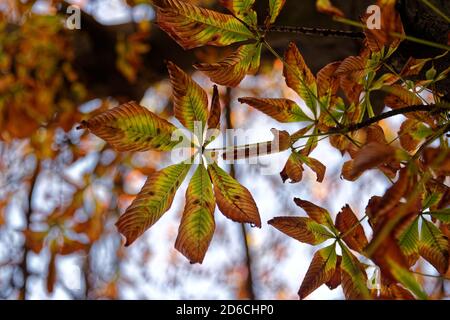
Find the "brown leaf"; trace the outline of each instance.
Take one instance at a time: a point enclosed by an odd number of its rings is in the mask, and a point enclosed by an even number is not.
[[[335,223],[337,228],[342,234],[346,234],[343,238],[344,242],[353,250],[357,251],[358,253],[362,253],[364,249],[368,243],[364,230],[362,226],[359,222],[356,216],[348,204],[341,209],[341,211],[337,214]]]
[[[329,210],[327,210],[312,203],[308,201],[300,199],[301,198],[294,198],[294,200],[295,204],[304,210],[310,218],[317,222],[317,223],[322,224],[328,226],[332,228],[333,227],[333,223],[330,215],[328,211]]]

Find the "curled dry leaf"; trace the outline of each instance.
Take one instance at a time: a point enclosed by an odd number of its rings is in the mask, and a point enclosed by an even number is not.
[[[345,163],[342,172],[342,176],[347,180],[354,181],[363,173],[367,170],[380,166],[380,165],[388,163],[394,159],[395,155],[395,148],[388,145],[375,142],[369,142],[356,153],[354,159],[349,161]]]

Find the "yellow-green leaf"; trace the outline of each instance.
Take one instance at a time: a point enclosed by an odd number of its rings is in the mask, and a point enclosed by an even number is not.
[[[214,11],[198,7],[185,1],[175,0],[153,0],[153,4],[157,7],[157,14],[156,23],[176,41],[181,46],[185,49],[189,49],[205,45],[226,46],[236,42],[243,41],[254,38],[253,33],[243,24],[231,15],[219,13]]]
[[[433,218],[437,219],[446,224],[450,224],[450,208],[446,208],[448,209],[437,210],[433,210],[435,211],[428,212]]]
[[[345,246],[341,246],[342,251],[341,272],[341,282],[344,293],[346,299],[351,300],[370,299],[370,295],[369,291],[367,287],[367,276],[359,261],[357,259]]]
[[[191,164],[179,163],[181,164],[172,165],[154,173],[148,177],[143,187],[136,198],[119,219],[116,224],[118,229],[126,238],[126,246],[130,245],[149,228],[160,219],[163,214],[171,207],[175,194],[177,190],[183,181],[190,168]]]
[[[243,97],[238,99],[239,102],[247,104],[271,117],[280,122],[284,123],[293,122],[312,121],[294,101],[288,99],[278,98],[263,98]]]
[[[208,172],[213,183],[214,187],[214,192],[218,207],[223,214],[228,218],[234,221],[244,223],[249,223],[258,227],[261,227],[261,222],[257,206],[252,196],[248,190],[215,163],[208,166]]]
[[[421,286],[417,281],[412,273],[398,264],[394,261],[388,258],[388,262],[390,266],[392,273],[397,280],[399,282],[406,288],[416,295],[420,299],[426,300],[428,298],[426,293],[423,290]]]
[[[273,24],[276,20],[280,13],[284,5],[286,0],[269,0],[269,11],[268,24]]]
[[[83,121],[78,128],[86,128],[113,146],[118,151],[146,151],[151,149],[162,151],[167,151],[172,149],[182,141],[172,141],[172,134],[177,128],[169,122],[157,116],[146,108],[139,105],[135,102],[131,101],[100,114],[86,121]]]
[[[194,65],[195,68],[203,72],[214,82],[221,85],[232,87],[236,87],[244,78],[248,74],[253,75],[258,71],[260,63],[261,48],[262,44],[248,44],[240,46],[237,50],[220,62],[214,63],[199,63]]]
[[[419,257],[418,247],[419,243],[419,219],[415,218],[413,222],[406,227],[404,231],[399,234],[398,239],[398,243],[401,250],[407,260],[408,265],[412,266],[416,262]]]
[[[174,112],[175,116],[182,124],[184,126],[193,132],[201,130],[201,134],[205,128],[205,127],[208,116],[208,100],[206,92],[195,82],[186,73],[173,63],[169,61],[167,64],[171,83],[173,88],[174,104]],[[202,128],[195,129],[196,125]]]
[[[292,89],[304,100],[306,104],[316,115],[317,111],[317,101],[318,93],[316,80],[303,58],[295,43],[291,42],[285,54],[284,58],[287,65],[284,66],[284,76],[285,76],[287,85]]]
[[[306,217],[296,217],[289,216],[285,217],[276,217],[267,222],[280,231],[289,236],[301,242],[306,243],[312,245],[316,245],[321,243],[333,237],[333,235],[323,226],[311,219]]]
[[[335,243],[318,251],[314,254],[313,258],[304,278],[298,293],[300,298],[303,299],[313,292],[323,284],[331,280],[335,274],[337,261],[337,256],[335,250]]]
[[[316,0],[316,7],[319,12],[330,15],[334,16],[338,16],[343,17],[344,15],[344,13],[338,8],[333,5],[330,0]]]
[[[448,240],[444,235],[439,228],[438,228],[431,222],[422,218],[422,223],[419,246],[419,251],[420,255],[432,264],[441,274],[445,274],[448,270],[449,258],[449,244]]]
[[[212,184],[207,171],[203,164],[199,165],[190,182],[186,194],[186,202],[175,245],[176,249],[189,259],[191,263],[202,263],[214,233],[215,225],[214,217],[215,201],[212,188]]]
[[[255,0],[220,0],[220,4],[226,8],[231,12],[237,17],[243,21],[249,26],[256,27],[257,23],[257,17],[256,13],[252,8],[254,4]]]

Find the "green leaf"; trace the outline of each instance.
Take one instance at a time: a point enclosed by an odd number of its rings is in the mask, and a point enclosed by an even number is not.
[[[398,238],[398,242],[401,250],[407,259],[409,264],[410,265],[414,264],[417,260],[419,256],[418,248],[419,240],[419,230],[418,232],[419,224],[419,220],[417,217],[400,235]]]
[[[431,211],[426,213],[430,215],[434,218],[437,219],[446,224],[450,224],[450,208],[446,208],[446,209]]]
[[[163,214],[171,207],[175,194],[188,172],[191,166],[190,164],[180,163],[181,164],[172,165],[154,173],[148,177],[143,187],[136,198],[119,219],[116,224],[118,229],[126,238],[126,246],[130,245],[149,228],[160,219]]]
[[[397,264],[394,260],[389,259],[388,262],[391,268],[391,271],[394,277],[406,288],[416,295],[420,299],[426,300],[428,298],[426,294],[411,272]]]
[[[357,259],[349,250],[345,245],[341,245],[342,252],[341,271],[341,282],[345,297],[350,300],[361,299],[371,299],[367,286],[367,276],[359,261]]]
[[[318,92],[316,80],[310,69],[306,64],[300,52],[295,44],[291,42],[285,54],[284,58],[287,65],[284,66],[284,76],[285,76],[287,85],[292,89],[304,100],[306,104],[313,113],[317,115],[317,102]]]
[[[186,192],[186,202],[175,245],[175,248],[188,258],[193,263],[202,263],[214,233],[215,225],[214,217],[215,201],[212,188],[212,184],[206,169],[201,163],[192,177]]]
[[[269,0],[269,15],[266,24],[273,24],[276,20],[280,13],[284,5],[286,0]]]
[[[254,4],[255,0],[220,0],[220,4],[226,8],[236,16],[250,26],[255,27],[257,26],[257,14],[252,8]]]

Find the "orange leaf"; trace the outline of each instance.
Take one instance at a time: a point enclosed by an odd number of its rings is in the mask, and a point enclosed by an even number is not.
[[[337,214],[335,223],[337,228],[342,234],[346,234],[343,239],[350,249],[357,251],[358,253],[362,253],[364,249],[368,243],[364,230],[362,226],[359,222],[356,216],[348,204],[341,209],[341,211]]]

